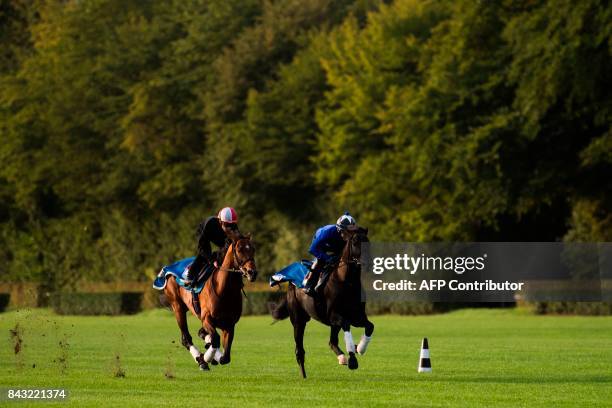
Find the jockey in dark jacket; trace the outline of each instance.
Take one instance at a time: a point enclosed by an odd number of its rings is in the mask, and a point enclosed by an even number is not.
[[[186,285],[197,279],[198,283],[205,282],[211,275],[215,267],[215,261],[212,250],[211,243],[221,249],[225,247],[228,240],[231,241],[237,239],[240,235],[237,224],[238,218],[236,211],[230,207],[225,207],[219,211],[218,215],[209,217],[203,222],[199,224],[197,231],[198,242],[197,251],[197,255],[191,266],[184,276]]]
[[[304,290],[308,295],[312,296],[323,288],[329,275],[329,270],[338,260],[344,248],[346,238],[343,236],[347,230],[356,226],[356,220],[346,211],[337,221],[335,225],[327,225],[320,228],[316,231],[312,242],[309,251],[316,259],[313,264],[310,272],[305,279]],[[323,277],[319,279],[321,271],[325,271]]]

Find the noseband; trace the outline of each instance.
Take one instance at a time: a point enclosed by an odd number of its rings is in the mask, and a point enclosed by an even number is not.
[[[246,259],[240,260],[238,259],[238,255],[236,251],[235,252],[236,244],[241,240],[246,240],[246,238],[241,238],[233,244],[233,268],[227,270],[228,272],[233,273],[240,273],[243,277],[248,278],[248,272],[244,269],[244,265],[250,261],[254,261],[254,256],[252,255]]]

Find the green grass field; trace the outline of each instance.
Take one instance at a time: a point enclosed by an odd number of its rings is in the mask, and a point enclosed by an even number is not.
[[[112,317],[58,317],[45,309],[0,313],[0,387],[64,387],[70,390],[70,398],[62,406],[250,406],[254,405],[353,406],[395,405],[414,406],[612,406],[612,317],[567,317],[533,316],[514,310],[465,310],[442,315],[417,317],[373,316],[376,329],[368,353],[359,359],[359,370],[353,371],[339,365],[327,345],[329,329],[315,322],[308,325],[305,342],[308,379],[301,380],[293,353],[292,329],[288,320],[271,326],[269,317],[245,317],[239,323],[230,366],[214,366],[210,372],[200,372],[187,351],[180,346],[179,333],[172,315],[167,310],[154,310],[134,316]],[[433,374],[416,373],[421,338],[429,337]],[[23,350],[15,356],[10,330],[18,323],[22,332]],[[190,321],[192,336],[198,331],[195,319]],[[362,330],[353,330],[357,341]],[[0,401],[0,405],[11,406],[15,404]]]

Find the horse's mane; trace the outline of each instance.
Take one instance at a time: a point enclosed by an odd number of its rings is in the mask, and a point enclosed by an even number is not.
[[[368,232],[368,228],[363,227],[359,226],[356,231],[357,234],[362,235],[366,235],[367,237]]]
[[[249,239],[250,241],[250,237],[241,233],[239,237],[234,241],[227,239],[226,238],[224,246],[217,251],[215,253],[218,264],[222,264],[224,260],[230,247],[240,240],[245,239]]]

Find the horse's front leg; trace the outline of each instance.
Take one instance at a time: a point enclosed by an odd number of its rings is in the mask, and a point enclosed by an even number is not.
[[[178,324],[181,331],[181,340],[182,344],[190,353],[196,362],[199,366],[201,370],[209,370],[208,364],[204,361],[204,357],[202,353],[193,345],[192,338],[188,330],[186,315],[187,309],[185,306],[177,302],[175,302],[172,307]]]
[[[221,356],[219,349],[220,345],[220,337],[216,330],[215,326],[213,324],[212,319],[210,315],[206,315],[202,321],[203,329],[207,333],[211,336],[211,345],[204,354],[204,360],[208,363],[217,364]]]
[[[205,345],[205,349],[207,349],[210,347],[211,343],[212,336],[208,334],[204,328],[202,327],[199,329],[198,336],[204,341]]]
[[[343,351],[339,348],[339,344],[338,335],[340,330],[340,326],[332,325],[330,331],[330,339],[329,343],[330,347],[337,357],[340,365],[347,365],[347,360],[345,355]]]
[[[342,325],[342,329],[344,332],[345,342],[348,353],[349,353],[348,366],[349,369],[353,370],[358,368],[358,363],[355,352],[355,346],[351,331],[350,330],[350,323],[345,320]]]
[[[345,343],[347,351],[349,354],[348,364],[348,368],[352,370],[358,368],[358,364],[356,356],[356,351],[355,346],[350,328],[350,321],[338,313],[332,313],[329,318],[330,324],[341,327],[344,333]]]
[[[362,324],[365,328],[365,334],[361,338],[359,343],[356,349],[358,354],[364,355],[371,340],[374,329],[374,325],[367,317],[364,312]]]
[[[219,362],[222,365],[230,363],[231,359],[231,349],[233,341],[234,336],[234,332],[235,326],[233,326],[227,330],[222,330],[223,351],[223,355],[220,357]]]

